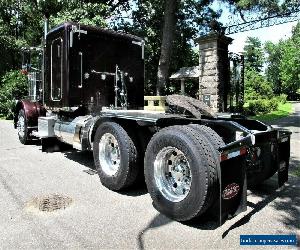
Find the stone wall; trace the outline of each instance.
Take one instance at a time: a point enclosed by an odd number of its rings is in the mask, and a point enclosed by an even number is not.
[[[211,106],[212,109],[216,112],[227,111],[225,110],[227,99],[227,86],[229,86],[230,76],[230,65],[228,57],[228,46],[232,41],[232,39],[223,35],[216,33],[211,33],[204,37],[199,38],[195,41],[199,44],[199,66],[200,70],[199,85],[199,99],[204,101]]]

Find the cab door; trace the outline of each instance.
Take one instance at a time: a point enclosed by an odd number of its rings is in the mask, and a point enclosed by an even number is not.
[[[83,30],[76,26],[72,26],[70,32],[69,63],[70,61],[69,67],[70,71],[69,72],[69,103],[71,107],[76,107],[82,104],[83,100],[83,91],[85,79],[84,75],[86,71],[86,56],[83,50],[83,41],[87,32]]]

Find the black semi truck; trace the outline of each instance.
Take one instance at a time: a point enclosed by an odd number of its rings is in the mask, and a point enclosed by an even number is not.
[[[38,73],[41,77],[40,81],[33,77],[32,68],[27,65],[30,86],[31,98],[18,101],[15,108],[14,124],[21,143],[25,144],[35,137],[41,139],[43,149],[49,147],[58,140],[67,144],[80,151],[93,150],[94,162],[102,184],[111,190],[117,191],[128,188],[144,177],[155,208],[162,213],[178,221],[187,221],[211,212],[219,217],[221,221],[246,209],[246,191],[248,185],[255,185],[264,181],[278,172],[278,182],[280,186],[287,181],[290,151],[290,132],[273,128],[260,122],[237,115],[216,116],[198,100],[183,96],[170,96],[166,99],[170,107],[164,112],[144,111],[144,40],[138,37],[113,31],[67,22],[49,31],[42,49],[42,67]]]

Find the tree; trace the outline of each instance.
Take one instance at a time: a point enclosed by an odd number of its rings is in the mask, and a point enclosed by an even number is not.
[[[0,84],[0,117],[11,118],[9,119],[13,118],[13,110],[15,106],[15,100],[22,98],[26,95],[27,91],[27,80],[25,76],[21,74],[20,70],[14,70],[7,72],[2,78]]]
[[[266,42],[265,47],[267,54],[267,67],[266,74],[268,81],[272,83],[275,94],[286,94],[290,99],[294,99],[297,95],[297,91],[300,87],[300,54],[299,50],[300,42],[300,22],[294,28],[292,33],[292,37],[286,40],[281,40],[278,44],[274,44],[270,42]]]
[[[161,50],[157,73],[157,86],[156,95],[160,95],[162,89],[167,81],[167,79],[169,72],[170,61],[172,46],[173,39],[175,31],[176,21],[176,15],[178,4],[178,0],[166,0],[165,3],[164,23],[162,37]]]
[[[65,21],[71,21],[100,26],[107,26],[107,22],[113,15],[118,15],[129,8],[129,0],[68,0],[0,0],[0,55],[1,59],[0,68],[0,113],[4,116],[10,116],[11,106],[14,102],[14,98],[24,98],[24,77],[19,76],[19,71],[21,64],[21,47],[40,46],[43,35],[43,20],[45,14],[50,15],[50,22],[52,26],[56,25]],[[17,90],[22,88],[21,92],[11,90],[15,88]]]
[[[264,55],[261,42],[258,38],[254,37],[248,37],[246,40],[246,44],[244,47],[245,65],[246,69],[249,68],[254,70],[258,72],[261,72],[263,67],[264,59]]]
[[[107,20],[113,16],[129,9],[129,0],[44,0],[0,0],[0,50],[1,56],[0,77],[7,71],[11,69],[15,69],[20,67],[20,53],[21,47],[28,46],[40,46],[43,35],[43,18],[46,13],[51,16],[50,21],[51,25],[54,26],[65,21],[71,21],[100,26],[107,26]]]
[[[109,16],[109,6],[102,3],[94,3],[93,1],[89,2],[87,1],[83,2],[75,1],[66,2],[59,12],[55,13],[50,20],[51,26],[55,27],[56,26],[66,21],[70,21],[78,23],[87,25],[91,25],[101,27],[107,27],[107,23],[105,18]]]
[[[145,38],[146,45],[145,49],[146,77],[146,82],[145,86],[147,94],[164,93],[172,93],[172,91],[176,91],[180,88],[179,84],[168,82],[169,73],[176,71],[181,67],[186,67],[198,64],[198,54],[193,48],[193,39],[197,38],[201,32],[208,30],[209,23],[220,15],[209,7],[210,1],[200,1],[192,0],[180,1],[176,0],[178,4],[176,10],[173,30],[172,41],[169,46],[165,46],[162,42],[163,38],[165,32],[168,32],[172,29],[166,29],[163,33],[165,7],[167,6],[165,0],[155,0],[149,1],[139,0],[135,0],[136,9],[132,11],[132,22],[123,22],[118,28]],[[158,67],[160,58],[164,58],[164,61],[170,65],[166,66],[170,70],[164,70],[158,74]],[[195,94],[197,90],[195,86],[189,85],[188,92]],[[158,83],[158,75],[160,75],[160,79],[166,79]],[[169,33],[165,36],[170,37]],[[170,50],[166,54],[166,50]]]
[[[193,9],[194,15],[190,18],[199,25],[203,25],[203,22],[197,22],[197,14],[201,13],[213,0],[194,1],[190,0],[184,1],[180,1],[180,5],[176,12],[174,13],[177,0],[165,0],[165,6],[166,8],[164,13],[165,27],[163,30],[162,38],[163,37],[161,46],[159,66],[158,66],[157,93],[160,93],[162,88],[166,85],[166,81],[168,78],[168,71],[170,59],[172,55],[172,51],[169,46],[177,20],[176,18],[174,22],[174,16],[178,18],[178,12],[183,10],[183,13],[189,12],[186,8],[182,8],[186,3],[192,11]],[[261,1],[253,0],[221,0],[224,2],[229,4],[233,13],[239,13],[242,19],[246,22],[245,15],[251,13],[257,13],[266,17],[275,13],[284,13],[288,11],[292,11],[295,7],[299,7],[300,3],[296,0],[285,0],[280,2],[277,0],[259,0]],[[257,70],[260,71],[262,67],[258,63]],[[173,1],[173,5],[171,4]]]
[[[20,47],[40,45],[43,32],[43,16],[46,11],[51,15],[50,21],[53,26],[65,21],[72,21],[123,30],[144,37],[146,41],[146,92],[152,94],[156,92],[161,93],[162,89],[176,90],[178,84],[168,85],[169,73],[179,69],[180,67],[189,66],[197,64],[197,54],[193,49],[193,39],[204,31],[208,31],[209,24],[219,16],[220,12],[213,11],[210,6],[213,0],[188,0],[182,1],[174,0],[51,0],[0,0],[0,51],[1,55],[0,76],[10,69],[19,67]],[[277,4],[278,0],[222,0],[231,6],[233,12],[237,12],[246,19],[248,17],[244,14],[257,12],[267,15],[288,10],[292,11],[295,6],[299,4],[298,0],[280,1],[281,5]],[[159,91],[154,91],[157,84]],[[167,16],[174,17],[168,20]],[[127,13],[130,8],[134,9]]]
[[[266,60],[267,67],[265,72],[268,82],[270,82],[271,83],[273,87],[274,93],[278,95],[282,93],[282,81],[280,75],[280,66],[282,58],[282,52],[284,43],[285,42],[281,41],[277,44],[275,44],[271,42],[266,42],[264,47],[267,55]]]
[[[249,68],[245,73],[245,97],[247,101],[251,100],[264,99],[269,99],[273,96],[273,92],[272,88],[270,84],[266,79],[266,77],[258,73],[256,70]]]
[[[246,43],[244,47],[245,69],[245,98],[248,102],[249,100],[262,99],[267,99],[272,97],[274,93],[272,88],[265,75],[264,76],[262,70],[264,63],[264,55],[261,42],[258,38],[252,37],[247,37]]]
[[[164,21],[164,25],[162,31],[161,39],[160,54],[157,71],[157,78],[156,93],[159,95],[166,86],[167,86],[169,74],[170,64],[175,51],[171,48],[176,42],[174,39],[176,33],[180,28],[186,31],[184,32],[189,34],[184,44],[188,47],[192,47],[189,45],[190,39],[195,38],[196,34],[198,35],[200,31],[206,30],[209,25],[213,19],[219,17],[220,13],[217,13],[209,7],[209,4],[213,2],[213,0],[205,0],[201,1],[191,0],[184,1],[172,0],[165,0]],[[176,38],[184,37],[182,31]],[[184,65],[187,66],[192,66],[190,65]]]
[[[280,77],[282,81],[282,91],[289,96],[290,99],[295,99],[297,90],[300,88],[300,50],[299,52],[300,45],[300,23],[298,22],[292,33],[292,37],[285,42],[282,49],[282,58],[280,64]]]

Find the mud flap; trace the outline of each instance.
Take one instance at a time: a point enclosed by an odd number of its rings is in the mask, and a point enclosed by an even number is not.
[[[288,176],[289,162],[287,161],[283,161],[279,163],[278,176],[278,187],[280,187],[284,185],[284,183],[288,181]]]
[[[278,153],[277,157],[278,161],[278,187],[280,187],[284,185],[284,183],[288,181],[289,162],[290,154],[290,133],[289,133],[286,131],[280,131],[279,133],[278,146]]]
[[[224,223],[227,218],[234,216],[242,212],[247,210],[247,189],[246,166],[246,158],[243,156],[239,156],[221,162],[220,167],[220,174],[221,178],[219,178],[220,185],[219,206],[219,216],[220,226]]]

